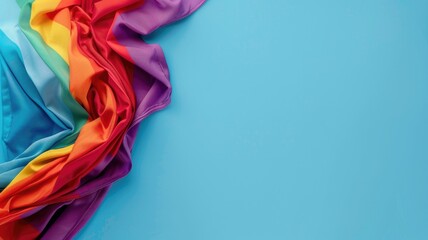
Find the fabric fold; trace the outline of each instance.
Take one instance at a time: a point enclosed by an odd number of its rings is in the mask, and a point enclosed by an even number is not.
[[[0,239],[71,239],[84,225],[97,209],[113,183],[128,174],[132,167],[131,154],[139,123],[152,113],[169,105],[171,92],[170,75],[163,51],[159,45],[146,43],[143,37],[163,26],[186,17],[202,5],[204,0],[133,0],[113,1],[91,0],[16,0],[22,11],[15,27],[0,27],[0,67],[3,122],[3,140],[5,149],[0,162],[0,205]]]

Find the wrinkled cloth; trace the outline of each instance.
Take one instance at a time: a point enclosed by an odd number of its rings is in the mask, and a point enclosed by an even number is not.
[[[150,114],[165,107],[170,101],[171,90],[169,71],[160,45],[144,43],[142,37],[165,25],[186,17],[203,4],[204,0],[124,0],[118,1],[98,0],[16,0],[21,12],[15,23],[0,27],[0,65],[2,116],[2,138],[3,148],[0,163],[0,239],[70,239],[83,227],[102,201],[112,183],[127,174],[131,168],[131,153],[139,123]]]

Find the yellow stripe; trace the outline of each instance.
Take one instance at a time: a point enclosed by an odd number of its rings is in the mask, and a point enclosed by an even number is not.
[[[35,0],[32,5],[30,21],[30,26],[41,35],[46,44],[56,51],[63,59],[69,65],[68,50],[70,39],[70,30],[64,26],[52,20],[45,15],[50,12],[56,9],[61,0]]]
[[[11,185],[26,178],[30,176],[41,169],[44,165],[48,163],[53,159],[66,155],[70,153],[74,145],[75,144],[59,149],[57,149],[49,150],[43,153],[30,162],[13,180],[9,185]]]

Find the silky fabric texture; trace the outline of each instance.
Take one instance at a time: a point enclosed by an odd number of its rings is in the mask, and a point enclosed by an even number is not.
[[[15,25],[0,27],[0,68],[2,99],[4,153],[0,162],[0,225],[0,239],[70,239],[81,229],[97,208],[113,182],[127,174],[131,168],[131,152],[139,122],[156,110],[164,108],[170,101],[171,88],[168,69],[162,49],[158,45],[145,43],[141,37],[150,33],[162,26],[185,17],[201,6],[204,0],[128,0],[118,1],[38,0],[17,0],[21,11]]]

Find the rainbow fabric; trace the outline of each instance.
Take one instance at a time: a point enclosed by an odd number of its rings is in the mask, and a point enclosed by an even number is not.
[[[2,136],[3,148],[0,165],[0,239],[70,239],[80,230],[97,208],[113,182],[127,174],[131,167],[131,151],[139,122],[156,110],[164,108],[170,101],[171,88],[168,69],[162,50],[158,45],[145,43],[141,37],[150,33],[162,26],[187,16],[199,7],[204,0],[17,0],[21,12],[14,23],[0,23],[0,61],[2,112]]]

